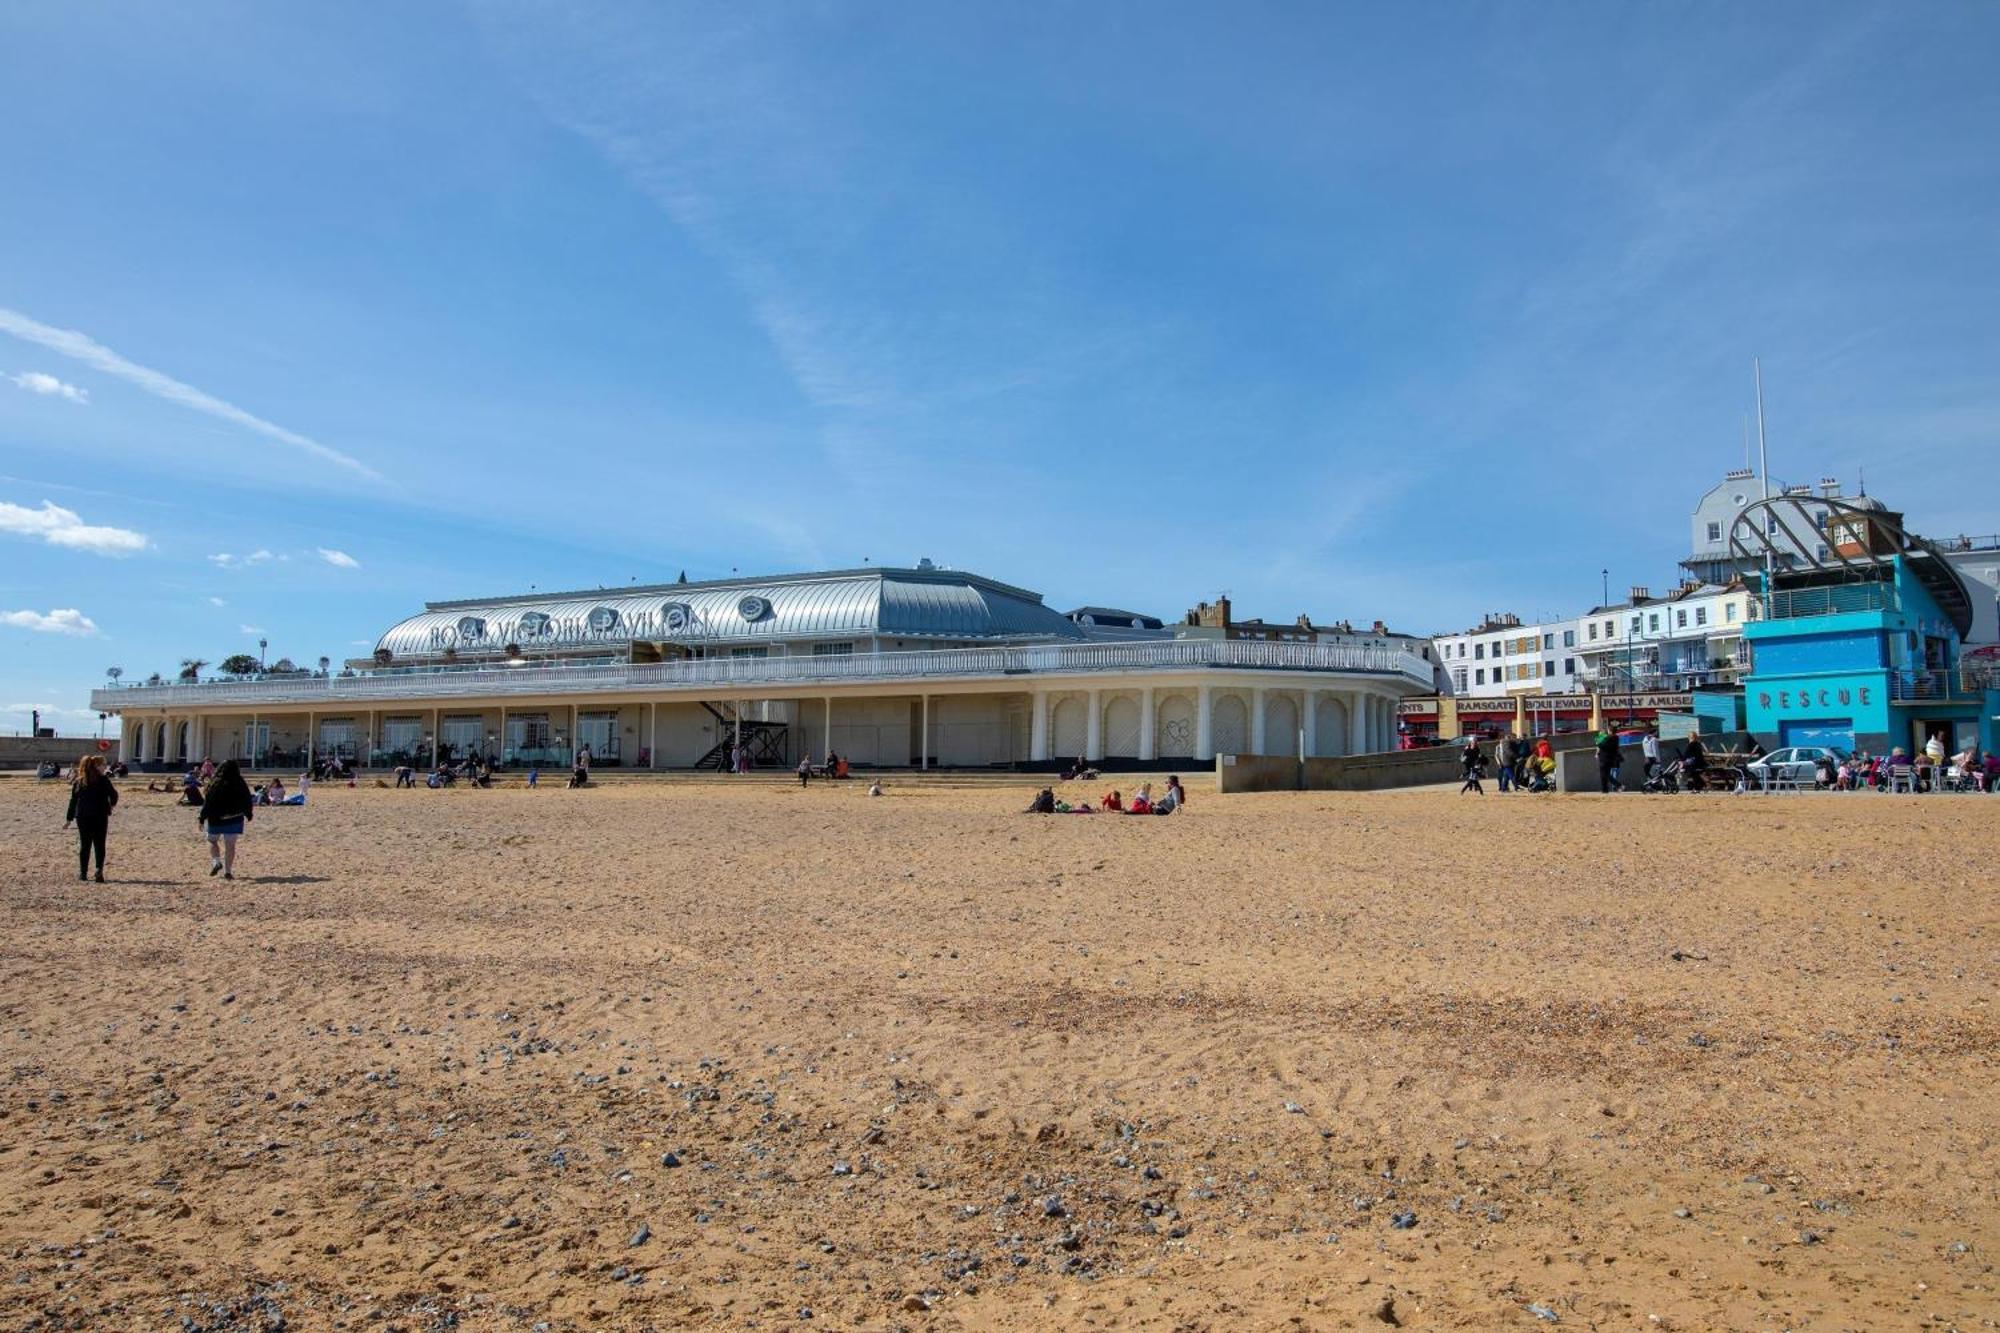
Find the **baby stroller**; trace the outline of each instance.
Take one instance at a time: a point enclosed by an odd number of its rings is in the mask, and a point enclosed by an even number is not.
[[[1644,781],[1641,791],[1651,794],[1676,794],[1682,790],[1686,763],[1685,759],[1678,758],[1663,766],[1656,766],[1653,772]]]

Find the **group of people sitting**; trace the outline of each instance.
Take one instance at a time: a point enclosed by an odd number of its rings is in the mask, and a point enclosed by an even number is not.
[[[1056,796],[1052,787],[1041,788],[1024,813],[1039,814],[1091,814],[1100,812],[1141,815],[1165,815],[1174,813],[1186,804],[1186,794],[1177,776],[1170,776],[1163,791],[1156,798],[1151,782],[1143,782],[1127,804],[1119,790],[1106,792],[1094,806],[1087,800],[1074,803]]]
[[[807,786],[814,777],[829,779],[848,779],[851,775],[850,761],[829,750],[823,764],[815,766],[810,751],[802,756],[796,770],[801,786]]]
[[[297,791],[288,793],[281,777],[273,776],[269,782],[253,788],[255,804],[259,806],[304,806],[307,802],[307,793],[312,781],[311,773],[300,774]]]
[[[1905,785],[1912,791],[1953,790],[1971,792],[2000,791],[2000,754],[1982,753],[1975,743],[1947,757],[1941,738],[1934,736],[1925,749],[1912,756],[1901,747],[1894,747],[1888,756],[1872,755],[1863,750],[1839,760],[1824,755],[1817,766],[1815,786],[1827,790],[1854,791],[1865,790],[1888,791]]]

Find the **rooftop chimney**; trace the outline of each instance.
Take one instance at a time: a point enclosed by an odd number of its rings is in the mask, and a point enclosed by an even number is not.
[[[1376,619],[1373,623],[1372,628],[1373,633],[1379,636],[1387,635],[1389,632],[1384,622],[1380,619]]]
[[[1725,480],[1731,481],[1752,479],[1755,474],[1751,469],[1747,468],[1730,470],[1725,476]]]
[[[1629,591],[1629,599],[1636,604],[1652,600],[1649,587],[1642,585],[1633,585]]]
[[[1841,497],[1841,486],[1837,479],[1832,477],[1822,477],[1819,482],[1819,490],[1822,498],[1832,499]]]

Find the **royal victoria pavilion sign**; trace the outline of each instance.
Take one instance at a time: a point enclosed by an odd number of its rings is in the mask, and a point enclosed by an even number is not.
[[[550,647],[651,638],[711,637],[725,632],[724,628],[711,623],[686,602],[665,602],[657,608],[633,613],[602,604],[581,614],[554,616],[536,610],[492,619],[468,614],[449,624],[433,626],[428,634],[432,648],[474,649],[502,645]],[[770,604],[764,597],[749,595],[740,598],[735,609],[743,622],[754,624],[770,615]]]

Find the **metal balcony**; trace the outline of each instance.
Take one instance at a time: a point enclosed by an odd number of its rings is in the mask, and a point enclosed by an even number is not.
[[[1894,611],[1900,608],[1895,586],[1886,582],[1840,584],[1778,591],[1759,598],[1765,619],[1776,620],[1798,619],[1869,611]]]
[[[352,676],[263,678],[190,683],[132,684],[92,691],[92,708],[103,713],[179,707],[270,707],[290,704],[316,709],[376,701],[399,702],[441,698],[586,694],[700,694],[705,690],[742,691],[766,686],[788,693],[815,686],[991,679],[998,689],[1025,689],[1024,678],[1223,669],[1388,676],[1424,694],[1433,690],[1433,663],[1414,652],[1382,647],[1229,640],[1172,640],[1151,642],[1011,647],[751,658],[709,658],[666,663],[569,666],[547,662],[364,673]]]

